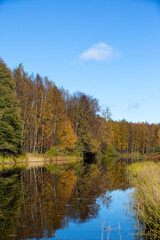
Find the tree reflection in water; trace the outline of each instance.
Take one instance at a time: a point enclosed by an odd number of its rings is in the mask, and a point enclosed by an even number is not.
[[[100,206],[96,200],[99,196],[106,208],[110,206],[112,199],[110,193],[113,190],[119,189],[126,190],[129,186],[129,185],[126,175],[126,162],[118,162],[112,167],[108,168],[106,162],[109,160],[102,160],[104,161],[97,165],[96,164],[84,165],[80,163],[70,165],[39,167],[28,169],[15,169],[1,172],[0,181],[0,230],[2,239],[21,239],[36,238],[38,239],[44,237],[50,238],[55,236],[56,230],[69,226],[69,222],[73,221],[78,223],[82,223],[98,216]]]

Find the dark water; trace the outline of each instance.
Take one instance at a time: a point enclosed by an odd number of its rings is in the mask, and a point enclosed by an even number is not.
[[[132,239],[142,239],[139,234],[139,230],[133,212],[129,211],[131,202],[131,194],[134,190],[130,185],[126,169],[127,164],[132,160],[107,158],[109,159],[98,160],[93,164],[84,164],[79,162],[75,164],[57,165],[52,165],[30,168],[24,166],[1,170],[0,175],[0,239],[6,240],[35,239],[50,239],[85,240]]]

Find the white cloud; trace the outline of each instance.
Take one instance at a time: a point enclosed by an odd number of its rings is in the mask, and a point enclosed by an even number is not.
[[[86,61],[91,60],[100,61],[104,61],[109,59],[113,57],[118,57],[122,54],[121,53],[114,50],[113,47],[112,47],[107,44],[103,42],[100,42],[100,43],[92,45],[91,47],[82,53],[79,57],[79,59]]]

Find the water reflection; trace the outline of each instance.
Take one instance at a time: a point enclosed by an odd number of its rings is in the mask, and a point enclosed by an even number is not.
[[[69,239],[101,239],[101,234],[108,234],[107,230],[109,222],[105,221],[106,225],[102,232],[102,224],[107,216],[113,215],[115,219],[122,215],[122,202],[114,199],[120,198],[122,200],[125,191],[130,187],[126,172],[126,161],[117,161],[113,159],[104,159],[95,164],[83,165],[83,163],[72,164],[68,164],[60,166],[52,165],[30,168],[17,168],[10,170],[3,170],[0,174],[0,230],[1,234],[0,238],[4,240],[13,239],[40,239],[44,238]],[[113,228],[117,228],[112,221]],[[113,208],[117,208],[117,210],[113,212]],[[113,214],[120,214],[117,217]],[[94,229],[98,229],[96,233]],[[131,237],[124,239],[132,239]],[[132,231],[135,229],[132,226]],[[124,223],[121,218],[121,222]],[[83,229],[79,232],[82,227]]]

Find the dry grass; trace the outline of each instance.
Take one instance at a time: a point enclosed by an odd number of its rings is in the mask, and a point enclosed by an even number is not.
[[[156,161],[156,162],[160,161],[160,154],[158,153],[150,153],[145,155],[147,156],[144,158],[144,161]]]
[[[129,168],[130,175],[131,177],[131,181],[135,187],[135,195],[134,193],[135,201],[135,209],[138,216],[139,217],[144,221],[145,225],[145,232],[147,233],[148,239],[160,239],[160,163],[148,162],[141,162],[143,163],[138,163],[132,164]]]

